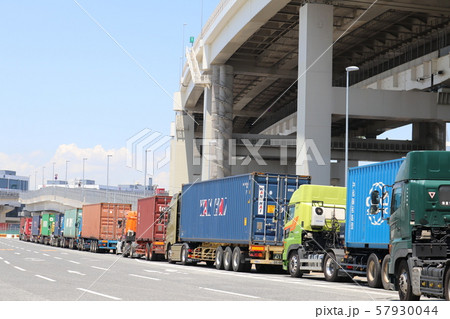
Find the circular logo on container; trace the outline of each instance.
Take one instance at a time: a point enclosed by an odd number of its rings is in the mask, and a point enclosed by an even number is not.
[[[386,185],[382,182],[377,182],[372,185],[369,191],[368,196],[366,199],[366,212],[371,224],[376,226],[380,225],[384,223],[385,219],[389,215],[390,199],[389,193],[387,192],[383,195],[383,187]],[[379,192],[380,196],[383,198],[381,207],[381,197],[379,207],[380,211],[376,214],[371,214],[371,193],[375,190]],[[382,217],[381,210],[383,207],[383,215]]]

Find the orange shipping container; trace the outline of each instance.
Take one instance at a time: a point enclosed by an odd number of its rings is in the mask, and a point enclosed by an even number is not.
[[[84,205],[82,209],[82,222],[81,237],[83,238],[103,240],[119,240],[122,235],[123,235],[125,226],[124,221],[127,213],[131,211],[131,204],[103,203],[98,204]]]

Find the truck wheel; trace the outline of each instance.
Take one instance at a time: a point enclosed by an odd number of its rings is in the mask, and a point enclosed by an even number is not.
[[[150,246],[147,242],[146,246],[145,255],[145,260],[149,261],[150,259]]]
[[[298,253],[295,251],[290,252],[288,267],[289,274],[293,277],[299,278],[303,275],[301,271],[300,270],[300,265]]]
[[[232,255],[233,253],[231,247],[228,246],[225,248],[223,260],[224,269],[227,271],[233,270],[232,269]]]
[[[156,261],[158,258],[157,254],[154,253],[153,249],[153,245],[149,245],[149,260],[152,261]]]
[[[235,247],[232,254],[232,267],[233,271],[237,272],[241,272],[244,270],[245,266],[245,260],[244,256],[241,252],[241,250],[239,247]]]
[[[188,248],[186,244],[185,243],[182,247],[181,252],[181,264],[183,265],[187,265],[188,263]]]
[[[450,301],[450,268],[446,270],[448,271],[447,272],[445,276],[444,287],[445,287],[444,294],[445,300]]]
[[[402,260],[400,263],[398,270],[397,276],[397,280],[399,285],[399,297],[401,301],[418,301],[420,298],[420,296],[417,296],[412,293],[411,276],[410,278],[409,268],[407,263],[406,260]]]
[[[215,265],[216,269],[220,270],[224,270],[223,263],[224,252],[222,247],[220,245],[216,250],[215,261]]]
[[[129,255],[130,248],[128,244],[122,243],[122,250],[123,248],[122,256],[124,257],[128,257]]]
[[[334,282],[337,281],[338,277],[338,266],[335,260],[335,256],[333,252],[329,252],[327,253],[326,253],[324,262],[323,271],[325,278],[328,281]]]
[[[390,254],[387,254],[383,259],[381,267],[381,281],[382,285],[385,290],[390,290],[391,288],[389,276],[389,271]]]
[[[367,263],[366,274],[368,285],[373,288],[379,288],[382,286],[381,281],[381,267],[379,261],[379,260],[376,254],[372,253],[369,257]]]
[[[173,252],[171,246],[172,245],[168,245],[167,251],[166,254],[167,255],[166,258],[168,262],[168,263],[172,264],[174,263],[173,258]]]

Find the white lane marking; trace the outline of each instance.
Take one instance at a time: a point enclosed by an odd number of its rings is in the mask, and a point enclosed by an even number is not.
[[[67,255],[69,254],[64,252],[60,254]]]
[[[37,277],[51,282],[55,282],[57,280],[50,279],[50,278],[39,275],[34,275]]]
[[[152,270],[148,270],[144,269],[145,272],[152,273],[156,273],[160,274],[163,272]]]
[[[178,270],[170,269],[165,269],[166,272],[178,272]]]
[[[75,264],[80,264],[80,263],[75,261],[69,260],[67,261]]]
[[[43,255],[46,256],[51,256],[49,255],[44,253]]]
[[[20,253],[16,252],[13,254],[20,255]]]
[[[128,274],[131,276],[144,279],[152,280],[156,281],[160,281],[162,279],[155,278],[144,276],[132,274]]]
[[[27,271],[25,269],[15,266],[14,267],[14,268],[24,272]]]
[[[114,300],[119,301],[123,299],[116,297],[104,294],[103,294],[93,291],[81,288],[77,288],[78,290],[88,293],[100,296]]]
[[[0,260],[3,260],[2,256],[1,258],[0,256]]]
[[[4,263],[9,265],[11,263],[8,261],[4,260]]]
[[[61,260],[63,259],[60,257],[54,257],[54,259]]]
[[[34,253],[38,253],[40,252],[34,251]]]
[[[87,275],[80,272],[77,271],[67,270],[69,273],[76,274],[82,276],[84,276]]]
[[[208,288],[199,287],[199,289],[201,289],[214,292],[233,295],[244,297],[255,299],[260,299],[260,297],[254,296],[243,294],[232,292],[220,290]]]
[[[27,250],[27,252],[31,252],[31,250]]]
[[[95,266],[91,266],[91,268],[97,269],[105,271],[106,271],[109,269]]]

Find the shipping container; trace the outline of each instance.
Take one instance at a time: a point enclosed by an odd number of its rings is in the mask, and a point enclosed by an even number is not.
[[[32,217],[32,228],[31,232],[32,236],[32,240],[33,242],[37,242],[40,236],[40,229],[41,221],[41,217],[40,215],[36,215]]]
[[[248,174],[215,180],[200,182],[193,184],[183,185],[182,189],[180,227],[180,238],[183,241],[229,243],[240,244],[283,245],[283,221],[285,208],[296,189],[302,184],[309,183],[309,179],[302,179],[297,176],[292,176],[261,174]]]
[[[124,226],[123,221],[126,215],[131,209],[131,204],[105,203],[98,203],[100,204],[84,205],[82,209],[82,225],[81,236],[82,240],[79,248],[84,250],[88,249],[93,252],[97,252],[98,249],[111,250],[116,250],[117,246],[117,241],[120,240],[124,232]]]
[[[20,232],[19,239],[22,240],[26,241],[30,241],[31,237],[32,219],[31,217],[22,217],[20,220]]]
[[[181,261],[183,264],[204,261],[208,264],[216,264],[216,268],[237,271],[248,271],[253,263],[261,269],[269,265],[278,267],[282,265],[283,238],[283,218],[291,196],[300,185],[310,183],[310,176],[304,176],[256,173],[242,175],[184,185],[181,194],[176,196],[171,204],[169,220],[167,225],[166,244],[166,256],[169,262]]]
[[[75,249],[78,245],[78,240],[80,236],[82,219],[82,209],[74,209],[65,211],[64,215],[63,226],[63,236],[61,244],[62,247],[66,247],[70,249]]]
[[[370,196],[372,192],[376,190],[381,194],[388,191],[387,185],[394,185],[396,175],[404,159],[399,159],[351,168],[349,170],[348,178],[347,207],[348,205],[346,221],[347,220],[345,235],[346,248],[364,248],[387,249],[389,244],[389,226],[386,218],[390,216],[390,203],[389,194],[383,201],[384,208],[383,215],[379,214],[373,215],[370,211]]]
[[[134,242],[125,242],[125,247],[123,251],[124,256],[130,255],[132,257],[140,257],[144,256],[148,260],[164,259],[164,244],[166,231],[167,213],[167,208],[171,200],[171,196],[159,195],[138,200],[137,222],[136,229],[136,233]],[[128,233],[126,238],[130,238]],[[129,222],[127,218],[127,224]]]

